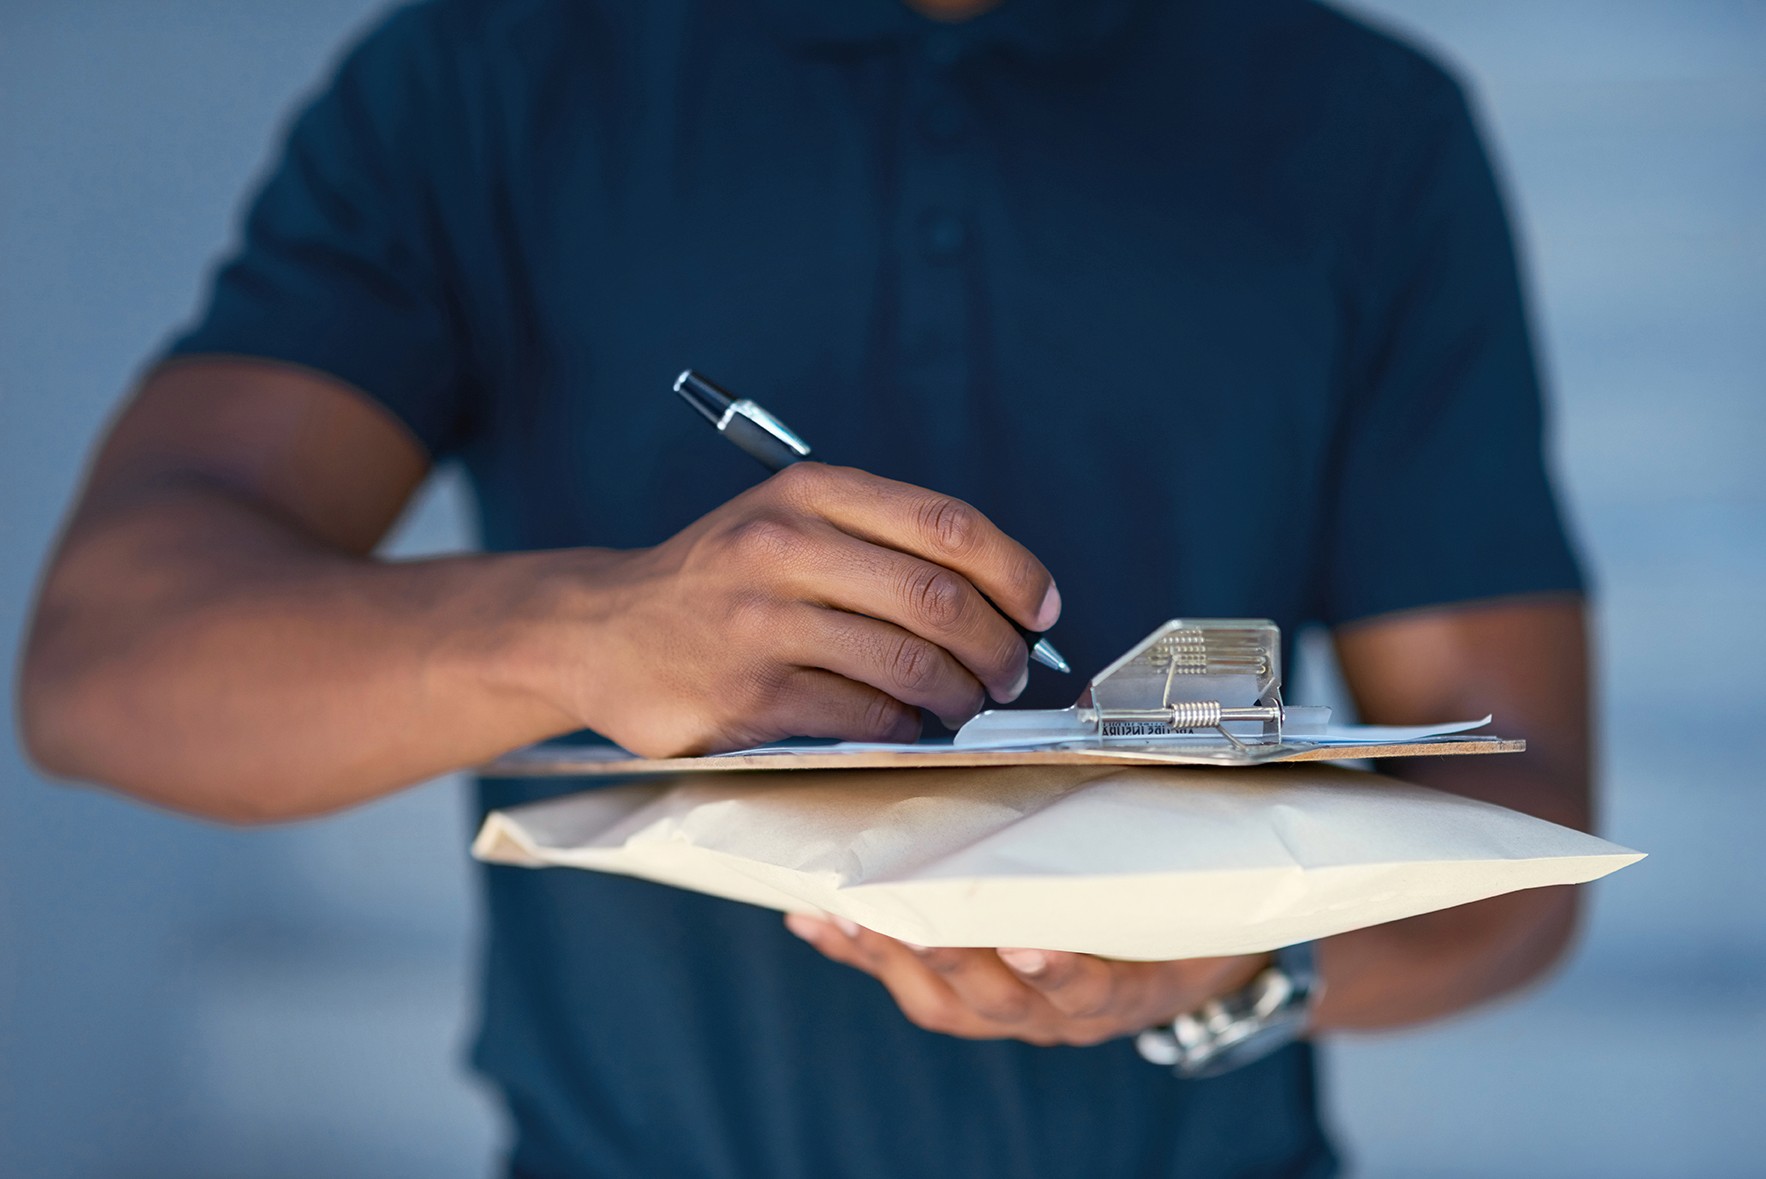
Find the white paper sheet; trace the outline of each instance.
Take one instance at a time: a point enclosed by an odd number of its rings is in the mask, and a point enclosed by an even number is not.
[[[1289,743],[1340,746],[1398,744],[1467,732],[1491,724],[1493,714],[1478,720],[1412,726],[1331,724],[1320,734],[1288,738]],[[714,754],[719,757],[739,757],[755,755],[796,754],[812,751],[818,754],[851,755],[882,752],[895,753],[944,748],[942,744],[921,741],[908,743],[841,742],[808,747],[801,745],[774,745]],[[1040,740],[1004,739],[996,741],[970,741],[963,746],[969,750],[1012,751],[1054,747],[1071,742],[1072,737],[1063,736]],[[1157,747],[1157,742],[1148,742],[1140,747]]]
[[[530,866],[558,865],[630,875],[781,910],[832,913],[901,939],[932,946],[1025,946],[1148,960],[1256,952],[1521,889],[1589,881],[1642,858],[1639,853],[1514,811],[1338,767],[1301,765],[1233,770],[1020,765],[989,769],[851,770],[701,776],[603,789],[489,815],[472,849],[481,860]]]
[[[1398,744],[1463,733],[1489,725],[1493,719],[1493,714],[1478,720],[1427,725],[1407,726],[1363,724],[1333,724],[1326,726],[1323,734],[1292,738],[1296,742],[1338,746]]]

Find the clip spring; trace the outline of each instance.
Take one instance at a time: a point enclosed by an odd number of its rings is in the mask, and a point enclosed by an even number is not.
[[[1245,743],[1225,728],[1228,723],[1246,722],[1276,725],[1278,734],[1283,717],[1283,708],[1278,693],[1273,704],[1242,707],[1227,707],[1216,701],[1180,700],[1156,709],[1115,709],[1097,711],[1101,735],[1108,737],[1147,737],[1212,728],[1238,749],[1246,749]]]

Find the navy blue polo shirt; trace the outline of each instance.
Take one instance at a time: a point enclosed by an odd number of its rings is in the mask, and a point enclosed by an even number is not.
[[[1015,0],[963,25],[939,25],[887,0],[440,0],[401,9],[356,47],[294,125],[203,315],[173,352],[268,357],[332,374],[391,412],[435,457],[464,463],[487,549],[653,545],[756,480],[756,470],[668,391],[689,364],[779,413],[829,458],[966,497],[1041,556],[1064,590],[1058,646],[1087,674],[1170,615],[1267,615],[1286,630],[1447,603],[1580,585],[1542,464],[1540,403],[1505,215],[1460,89],[1425,57],[1330,10],[1295,0]],[[1081,1050],[958,1040],[916,1030],[872,979],[819,957],[767,911],[598,873],[489,868],[484,1014],[475,1059],[513,1112],[513,1167],[532,1176],[839,1179],[1325,1175],[1335,1167],[1317,1120],[1311,1050],[1296,1046],[1221,1079],[1185,1083],[1140,1060],[1126,1041]],[[485,782],[480,805],[505,805],[580,785]],[[1037,670],[1025,704],[1067,704],[1075,683]]]

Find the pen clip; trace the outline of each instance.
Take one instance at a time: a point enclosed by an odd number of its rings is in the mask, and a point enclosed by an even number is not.
[[[792,450],[800,458],[808,457],[811,452],[810,447],[786,425],[752,400],[743,399],[732,402],[722,415],[717,424],[720,431],[725,430],[734,416],[740,415],[777,439]]]
[[[674,384],[674,390],[722,433],[727,431],[735,417],[742,417],[788,448],[798,458],[807,458],[811,452],[809,445],[780,420],[758,404],[748,399],[735,399],[713,382],[691,369],[686,369],[678,376]]]

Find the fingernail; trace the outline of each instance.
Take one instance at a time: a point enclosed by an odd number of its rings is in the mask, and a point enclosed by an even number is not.
[[[857,938],[861,928],[854,922],[844,917],[838,916],[832,916],[832,923],[844,934],[850,938]]]
[[[1046,631],[1058,620],[1061,610],[1061,595],[1052,580],[1036,615],[1037,623],[1035,630]]]
[[[1019,697],[1027,687],[1029,675],[1028,664],[1021,671],[1013,686],[1000,698],[1000,703],[1009,703]]]
[[[1028,975],[1037,975],[1047,968],[1047,957],[1043,951],[1031,949],[999,949],[997,953],[1001,960],[1017,973]]]
[[[795,935],[807,941],[814,942],[827,930],[827,923],[805,914],[799,913],[789,913],[785,918],[786,927]]]
[[[918,955],[923,955],[929,952],[929,948],[919,944],[903,940],[899,943],[912,952]]]

